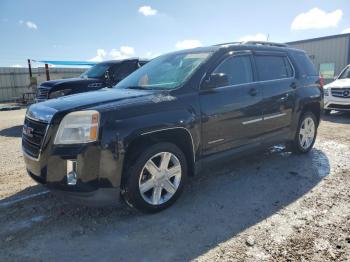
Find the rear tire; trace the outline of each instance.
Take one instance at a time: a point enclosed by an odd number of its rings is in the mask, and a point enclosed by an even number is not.
[[[294,140],[289,143],[288,147],[293,153],[302,154],[308,153],[312,148],[316,140],[318,123],[316,116],[311,112],[305,112],[301,117],[299,121],[298,127]]]
[[[187,174],[188,170],[186,158],[184,154],[176,145],[169,143],[158,143],[143,150],[143,151],[127,169],[126,178],[123,195],[127,203],[131,206],[143,212],[150,213],[158,212],[172,205],[180,195],[187,178]]]

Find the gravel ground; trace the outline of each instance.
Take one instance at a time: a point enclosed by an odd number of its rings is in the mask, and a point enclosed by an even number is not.
[[[66,260],[81,261],[185,261],[189,260],[200,261],[350,261],[350,128],[350,114],[335,114],[325,118],[321,124],[315,148],[307,155],[300,156],[292,155],[281,147],[275,147],[262,153],[222,164],[218,167],[213,166],[198,176],[190,180],[182,196],[173,207],[160,213],[152,215],[144,215],[123,205],[117,208],[96,209],[74,205],[53,195],[43,187],[36,184],[26,175],[20,148],[21,126],[25,110],[0,112],[0,261],[62,261]]]

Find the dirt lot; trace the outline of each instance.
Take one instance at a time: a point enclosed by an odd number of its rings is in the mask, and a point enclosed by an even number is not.
[[[174,206],[163,212],[153,215],[145,215],[130,209],[124,205],[118,208],[98,209],[76,206],[54,196],[43,187],[36,184],[26,175],[20,148],[21,126],[25,111],[0,112],[0,261],[53,261],[57,260],[78,261],[185,261],[189,260],[204,261],[212,260],[245,261],[350,261],[350,114],[335,114],[325,118],[320,127],[316,145],[310,154],[302,156],[292,155],[279,146],[265,152],[211,168],[204,173],[190,180],[182,196]]]

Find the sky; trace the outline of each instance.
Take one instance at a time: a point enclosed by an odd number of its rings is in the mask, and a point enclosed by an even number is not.
[[[0,66],[8,66],[19,67],[26,66],[26,59],[45,60],[58,60],[99,61],[132,57],[152,58],[160,54],[180,49],[234,41],[255,40],[267,40],[277,42],[285,42],[350,32],[350,0],[300,1],[267,0],[263,1],[203,0],[182,0],[134,1],[102,0],[96,1],[84,0],[0,0]]]

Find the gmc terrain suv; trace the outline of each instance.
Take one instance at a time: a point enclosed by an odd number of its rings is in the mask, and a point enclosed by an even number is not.
[[[27,111],[24,124],[22,143],[26,168],[33,179],[53,190],[80,200],[89,200],[95,204],[115,203],[121,195],[129,205],[146,212],[156,212],[169,206],[179,197],[188,176],[195,174],[204,163],[235,155],[280,143],[286,143],[294,153],[307,153],[313,147],[323,105],[323,94],[318,75],[305,52],[284,45],[264,42],[246,42],[242,43],[232,43],[180,51],[163,55],[151,61],[117,84],[114,88],[58,98],[32,105]]]
[[[73,94],[98,90],[104,87],[112,87],[127,76],[148,62],[145,60],[133,59],[121,60],[123,61],[112,60],[99,63],[89,69],[77,78],[54,80],[43,82],[38,88],[35,101],[40,102],[50,99]]]

